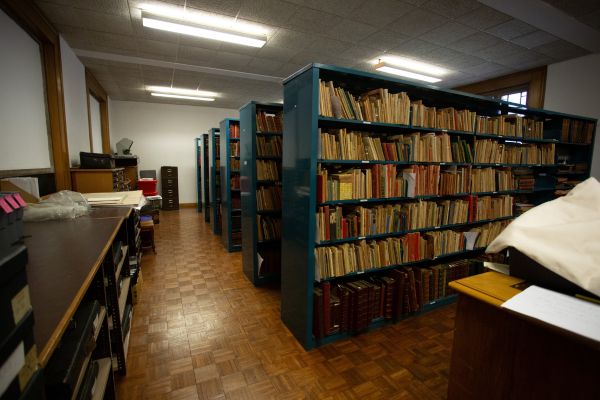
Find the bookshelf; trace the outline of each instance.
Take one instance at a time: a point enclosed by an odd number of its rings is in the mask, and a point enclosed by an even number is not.
[[[222,232],[221,238],[224,246],[229,252],[240,251],[242,246],[241,229],[241,210],[240,187],[240,124],[239,119],[232,119],[228,118],[220,121],[220,158],[222,162],[220,166],[221,190],[222,196],[221,200]]]
[[[240,109],[241,142],[242,220],[242,256],[243,270],[247,278],[256,286],[272,282],[279,282],[281,266],[281,248],[280,233],[281,213],[281,148],[282,139],[281,118],[279,124],[266,124],[266,118],[273,122],[277,116],[281,116],[284,107],[280,104],[249,102]],[[271,175],[257,169],[271,168]]]
[[[197,212],[202,213],[203,211],[203,200],[202,183],[203,179],[202,172],[202,154],[203,150],[201,137],[195,138],[196,162],[196,171],[197,205]]]
[[[208,135],[209,182],[210,210],[210,223],[214,234],[221,234],[221,191],[220,168],[220,128],[210,128]]]
[[[208,133],[204,133],[199,138],[201,146],[201,162],[199,167],[200,169],[201,180],[200,193],[202,200],[202,210],[204,214],[204,218],[205,222],[210,222],[210,189],[209,185],[210,181],[209,176],[210,176],[209,169],[209,154]]]
[[[283,215],[282,250],[282,320],[301,344],[308,349],[369,329],[423,312],[454,300],[456,296],[446,290],[448,281],[482,271],[480,258],[487,244],[519,213],[565,193],[570,185],[589,176],[596,121],[588,118],[530,108],[490,98],[408,82],[378,74],[312,63],[284,81],[285,142],[283,148]],[[371,310],[364,321],[360,310],[345,311],[342,298],[350,292],[355,305],[363,288],[376,299],[391,299],[392,305],[388,314]],[[353,325],[334,324],[335,318],[354,318]],[[475,241],[466,240],[477,234]]]

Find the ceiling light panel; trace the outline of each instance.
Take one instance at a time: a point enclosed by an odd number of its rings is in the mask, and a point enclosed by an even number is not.
[[[447,75],[450,71],[446,69],[430,64],[404,57],[384,55],[376,59],[371,60],[370,64],[375,65],[383,62],[387,65],[393,67],[398,67],[420,73],[436,76],[442,76]]]
[[[200,97],[189,96],[173,94],[161,93],[152,92],[151,95],[157,97],[173,98],[200,101],[206,101],[210,102],[215,100],[214,98]]]
[[[186,8],[161,4],[140,4],[141,10],[149,14],[176,20],[182,22],[232,31],[245,34],[264,36],[271,34],[271,29],[267,27],[235,18]]]
[[[432,83],[440,82],[442,80],[439,78],[433,77],[413,72],[394,67],[389,66],[384,63],[375,64],[374,68],[378,71],[403,77],[427,82]]]
[[[189,89],[179,88],[160,86],[146,86],[146,91],[174,94],[193,96],[202,97],[217,97],[220,95],[216,92],[204,91]]]

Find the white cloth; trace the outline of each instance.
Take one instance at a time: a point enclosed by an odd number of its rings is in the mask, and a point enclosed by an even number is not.
[[[507,247],[514,247],[550,270],[590,292],[600,296],[600,183],[594,178],[589,178],[572,189],[567,195],[533,208],[517,218],[487,247],[486,253],[495,253]]]

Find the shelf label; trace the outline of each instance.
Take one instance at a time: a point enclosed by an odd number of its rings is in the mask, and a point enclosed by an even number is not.
[[[440,226],[435,226],[434,229],[439,229],[442,227]]]
[[[360,236],[362,237],[358,237],[358,240],[363,240],[367,238],[364,236]]]
[[[369,164],[371,162],[367,160],[362,160],[361,163],[365,164]]]
[[[357,274],[362,274],[365,272],[363,271],[357,271]]]
[[[367,199],[360,199],[359,202],[366,202],[369,200]]]
[[[371,124],[371,122],[369,121],[362,121],[363,124]]]

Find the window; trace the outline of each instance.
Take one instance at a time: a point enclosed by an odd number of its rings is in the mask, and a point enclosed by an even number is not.
[[[525,90],[526,91],[521,91],[507,94],[503,95],[500,96],[500,99],[506,101],[523,105],[527,105],[527,91]]]

